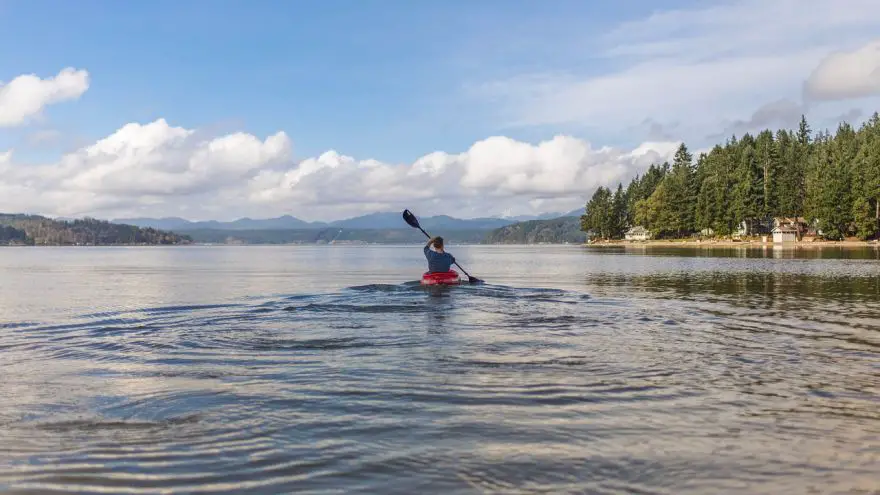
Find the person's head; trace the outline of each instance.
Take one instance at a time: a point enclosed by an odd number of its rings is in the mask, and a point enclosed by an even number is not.
[[[444,245],[444,242],[442,237],[436,237],[433,241],[433,246],[435,249],[442,250]]]

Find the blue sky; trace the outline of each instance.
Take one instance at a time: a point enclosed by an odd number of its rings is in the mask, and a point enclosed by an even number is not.
[[[333,148],[355,156],[407,162],[435,149],[462,150],[475,140],[499,132],[499,125],[465,94],[465,85],[541,69],[573,59],[594,64],[587,38],[621,21],[651,12],[654,1],[608,2],[555,1],[551,10],[543,2],[514,0],[433,2],[392,0],[332,0],[324,2],[232,1],[74,2],[30,0],[3,2],[0,12],[0,44],[17,49],[0,51],[0,80],[9,80],[21,73],[52,74],[67,66],[87,68],[95,82],[76,105],[60,105],[46,111],[56,127],[96,139],[131,121],[147,121],[162,117],[188,128],[210,126],[225,130],[242,128],[259,135],[283,129],[295,138],[305,157]],[[541,138],[566,129],[519,129],[505,133],[512,137]],[[614,61],[599,61],[595,71],[600,72]],[[687,5],[683,2],[668,2],[666,6]]]
[[[514,214],[565,211],[582,202],[598,185],[628,180],[649,161],[635,159],[649,148],[658,161],[682,139],[694,149],[705,149],[729,134],[793,125],[803,112],[817,128],[834,126],[843,117],[857,122],[877,109],[879,92],[868,69],[879,63],[871,48],[880,36],[880,15],[871,0],[626,1],[620,2],[493,0],[458,1],[330,0],[322,2],[228,1],[147,2],[0,0],[0,82],[31,73],[46,81],[68,67],[88,72],[88,87],[77,96],[47,104],[17,124],[0,127],[0,152],[11,150],[8,198],[43,196],[39,202],[0,200],[0,210],[27,209],[70,215],[175,214],[229,218],[293,213],[308,219],[325,219],[362,211],[418,204],[452,214]],[[155,157],[174,156],[181,163],[161,170],[131,157],[100,164],[85,159],[80,151],[132,123],[144,126],[158,121],[195,132],[206,141],[241,131],[261,140],[282,131],[290,147],[261,153],[249,167],[217,172],[224,180],[202,174],[200,180],[167,129],[131,131],[165,136],[148,142],[130,137],[127,145]],[[422,182],[412,180],[414,163],[433,152],[443,152],[443,181],[425,171]],[[122,190],[122,175],[156,186],[142,195]],[[376,196],[360,192],[358,184],[372,184]],[[237,174],[243,188],[232,192],[231,175]],[[369,169],[369,160],[379,160],[386,169]],[[325,188],[313,195],[295,188]],[[462,192],[435,191],[439,184]],[[164,174],[174,168],[178,180]],[[189,143],[191,153],[202,145]]]

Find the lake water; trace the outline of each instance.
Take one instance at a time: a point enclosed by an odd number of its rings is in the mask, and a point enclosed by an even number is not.
[[[739,249],[593,249],[577,246],[479,246],[450,248],[467,271],[488,283],[429,291],[415,283],[425,266],[419,246],[347,246],[207,247],[132,248],[0,248],[0,490],[9,493],[597,493],[768,493],[880,493],[880,255],[876,249],[819,250]]]

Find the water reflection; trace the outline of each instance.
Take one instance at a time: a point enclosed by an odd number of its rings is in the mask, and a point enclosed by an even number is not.
[[[880,265],[867,255],[843,254],[829,258],[776,257],[776,250],[688,251],[653,250],[639,255],[628,249],[493,247],[459,248],[455,254],[490,284],[426,289],[417,283],[424,264],[411,247],[271,248],[52,251],[44,261],[27,249],[0,260],[3,325],[0,332],[0,488],[7,492],[182,492],[271,493],[349,491],[376,493],[785,493],[877,491],[876,452],[871,450],[880,422],[876,384],[880,378]]]
[[[678,247],[670,246],[642,245],[638,244],[608,247],[587,247],[583,249],[596,253],[635,254],[657,256],[727,258],[763,258],[786,259],[837,259],[876,260],[880,259],[880,245],[870,246],[823,246],[797,245],[791,246],[768,243],[764,245],[722,246],[707,244],[702,246],[698,245],[693,245]]]

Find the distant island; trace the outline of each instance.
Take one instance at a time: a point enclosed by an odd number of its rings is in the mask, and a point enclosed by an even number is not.
[[[644,175],[635,177],[625,188],[619,183],[615,192],[602,186],[598,189],[587,204],[581,219],[581,229],[590,234],[591,242],[626,240],[643,241],[682,239],[716,241],[733,241],[772,237],[774,242],[835,241],[876,239],[880,230],[880,116],[876,113],[857,130],[847,123],[841,123],[833,136],[826,131],[813,136],[803,115],[798,130],[761,131],[756,137],[746,133],[740,138],[732,137],[723,145],[717,145],[694,160],[684,143],[680,145],[672,164],[652,165]]]
[[[57,220],[37,215],[9,214],[0,214],[0,245],[60,246],[67,245],[95,246],[116,245],[175,245],[192,243],[192,239],[187,236],[151,228],[144,228],[88,218],[75,220]]]

